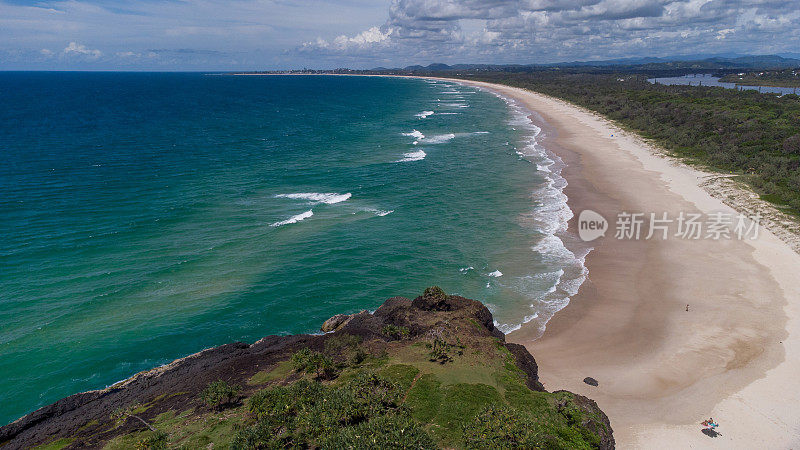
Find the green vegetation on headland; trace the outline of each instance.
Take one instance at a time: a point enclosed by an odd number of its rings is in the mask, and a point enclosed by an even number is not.
[[[458,78],[483,81],[524,88],[562,99],[600,113],[661,146],[676,156],[685,158],[688,162],[702,165],[711,169],[734,175],[754,188],[764,199],[774,203],[794,215],[800,214],[800,97],[792,94],[782,96],[714,87],[667,86],[648,82],[646,76],[633,74],[612,75],[542,71],[521,73],[493,72],[459,74]]]
[[[609,449],[615,447],[608,419],[592,400],[567,391],[546,392],[539,381],[536,362],[523,346],[505,343],[503,334],[494,328],[491,313],[479,302],[445,294],[440,288],[430,288],[413,301],[398,297],[387,300],[376,312],[334,317],[324,326],[333,330],[325,335],[271,336],[250,346],[234,343],[182,359],[164,369],[141,374],[117,389],[113,388],[85,400],[73,395],[38,415],[26,416],[18,428],[0,427],[0,447],[5,437],[10,447],[64,448],[99,447],[114,449],[145,448],[212,448],[251,449],[296,448],[395,448],[399,449],[470,448]]]
[[[749,72],[730,73],[720,78],[720,81],[735,83],[741,85],[770,86],[783,87],[796,87],[800,88],[800,69],[785,69],[783,70],[768,70]]]

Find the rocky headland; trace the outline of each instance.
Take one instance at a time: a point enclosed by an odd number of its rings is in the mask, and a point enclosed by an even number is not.
[[[524,346],[505,342],[505,335],[494,327],[491,312],[480,302],[446,294],[439,288],[430,288],[414,300],[398,297],[388,299],[373,313],[338,315],[325,322],[322,335],[268,336],[252,344],[238,342],[208,349],[130,378],[105,389],[77,394],[53,403],[0,428],[0,448],[185,448],[278,448],[282,447],[367,448],[614,448],[614,439],[608,418],[591,399],[565,391],[547,392],[539,379],[536,361]]]

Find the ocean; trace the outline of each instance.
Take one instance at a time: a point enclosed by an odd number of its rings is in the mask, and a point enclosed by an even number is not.
[[[542,132],[522,107],[488,92],[450,82],[378,77],[304,76],[230,76],[190,73],[6,73],[0,76],[0,424],[68,395],[98,388],[209,347],[235,341],[252,342],[268,334],[314,333],[330,315],[374,309],[391,296],[415,297],[430,285],[487,303],[502,331],[512,331],[526,321],[542,330],[548,319],[566,304],[586,276],[583,259],[566,248],[566,222],[571,216],[563,192],[562,161],[542,147]]]

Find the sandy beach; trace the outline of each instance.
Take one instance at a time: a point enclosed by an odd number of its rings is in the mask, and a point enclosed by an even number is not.
[[[703,188],[710,175],[663,157],[646,143],[593,113],[552,98],[516,88],[471,82],[516,100],[536,113],[531,118],[544,128],[544,145],[568,163],[562,174],[570,184],[565,190],[575,216],[569,225],[575,230],[578,214],[585,209],[596,211],[609,221],[609,231],[596,241],[587,259],[589,277],[567,307],[552,319],[542,337],[534,341],[535,330],[523,328],[508,339],[526,345],[539,363],[540,377],[548,390],[566,389],[594,398],[611,419],[618,448],[792,448],[800,444],[800,395],[796,387],[800,364],[800,284],[797,277],[800,257],[791,247],[761,226],[757,239],[685,239],[673,236],[676,224],[671,224],[668,239],[645,239],[647,223],[639,240],[615,238],[616,219],[619,212],[668,214],[671,219],[681,214],[722,212],[735,216],[737,212]],[[720,425],[716,438],[703,434],[699,423],[712,416]],[[585,376],[599,381],[597,388],[583,383]]]

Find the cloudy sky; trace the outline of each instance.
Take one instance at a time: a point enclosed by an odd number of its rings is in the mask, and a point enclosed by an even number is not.
[[[0,0],[0,69],[230,70],[398,66],[435,63],[538,63],[645,56],[664,56],[710,54],[783,54],[800,51],[800,4],[792,0],[326,0]]]

